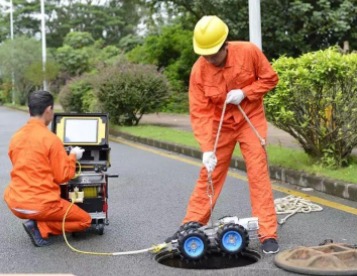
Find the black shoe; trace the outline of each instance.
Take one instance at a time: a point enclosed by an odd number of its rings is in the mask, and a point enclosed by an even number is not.
[[[166,239],[165,242],[168,243],[174,240],[177,240],[179,237],[180,232],[190,229],[195,229],[199,228],[203,226],[201,223],[197,222],[190,221],[180,226],[178,231],[177,231],[171,236]]]
[[[273,238],[268,238],[270,239],[265,240],[262,245],[262,249],[265,254],[274,254],[278,252],[279,252],[279,246],[277,240]]]
[[[23,223],[23,225],[25,230],[29,236],[30,236],[31,240],[35,246],[40,247],[46,246],[50,244],[50,242],[49,241],[42,238],[38,228],[36,222],[32,220],[29,220]]]

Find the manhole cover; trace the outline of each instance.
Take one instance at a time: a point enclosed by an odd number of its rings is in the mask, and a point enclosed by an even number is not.
[[[224,255],[217,253],[207,254],[206,257],[196,262],[188,261],[182,258],[179,254],[175,254],[171,252],[163,252],[156,255],[155,260],[159,263],[163,265],[172,267],[176,268],[191,269],[220,269],[237,267],[246,266],[257,262],[261,258],[259,253],[255,251],[251,250],[246,250],[235,256]]]
[[[282,252],[275,256],[274,261],[277,266],[286,270],[311,275],[357,275],[357,249],[345,244],[332,244],[334,243],[325,245],[312,247],[300,247]]]

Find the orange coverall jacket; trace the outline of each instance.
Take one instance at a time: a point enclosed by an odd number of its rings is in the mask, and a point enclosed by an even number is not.
[[[76,158],[74,154],[67,155],[67,154],[60,139],[53,133],[52,133],[42,121],[36,118],[31,118],[25,126],[15,133],[11,140],[9,148],[9,156],[13,165],[11,173],[11,181],[4,193],[4,199],[12,212],[18,217],[22,219],[31,219],[36,221],[42,238],[48,238],[49,235],[58,235],[62,233],[62,221],[64,216],[70,205],[69,201],[60,197],[60,184],[68,181],[73,178],[75,174]],[[91,216],[85,211],[74,204],[67,214],[65,226],[66,232],[79,232],[91,226]]]
[[[219,122],[227,94],[231,89],[242,89],[247,97],[239,104],[250,119],[254,126],[266,121],[263,104],[263,96],[277,84],[278,80],[278,76],[263,53],[253,44],[249,42],[229,42],[227,59],[224,68],[216,67],[201,57],[197,61],[194,65],[191,73],[189,93],[190,103],[190,113],[192,126],[195,137],[199,143],[203,152],[213,150],[215,136],[213,130],[213,124]],[[245,120],[235,105],[229,104],[226,109],[223,125],[239,124]]]
[[[67,155],[67,154],[60,139],[45,126],[39,119],[31,118],[28,123],[15,133],[12,138],[9,147],[9,156],[13,165],[11,173],[11,181],[5,191],[4,198],[8,205],[12,208],[31,210],[37,210],[41,209],[41,205],[60,200],[60,184],[66,182],[75,176],[76,155]]]

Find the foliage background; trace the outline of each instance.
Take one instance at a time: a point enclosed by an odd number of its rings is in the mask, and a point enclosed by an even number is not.
[[[115,114],[117,122],[136,125],[144,112],[188,112],[188,100],[187,93],[190,70],[197,57],[192,50],[192,31],[196,22],[204,15],[215,14],[222,18],[230,27],[229,40],[249,40],[248,0],[47,0],[45,4],[47,53],[46,74],[41,71],[41,30],[40,1],[26,0],[14,0],[14,40],[10,40],[10,15],[6,8],[0,10],[0,100],[25,104],[27,95],[40,87],[45,78],[54,95],[60,94],[59,98],[64,107],[73,111],[85,111],[103,108],[103,104],[112,111],[120,106],[124,114]],[[357,48],[357,0],[261,0],[261,19],[263,50],[266,56],[275,63],[282,76],[283,82],[266,102],[275,100],[270,119],[280,127],[295,135],[306,151],[324,164],[332,167],[347,164],[354,139],[350,132],[354,125],[353,117],[346,116],[346,105],[353,113],[355,97],[351,96],[355,90],[354,77],[340,62],[348,64],[353,61],[333,57],[329,62],[322,60],[320,65],[314,67],[308,57],[316,55],[312,52],[325,50],[335,46],[341,47],[344,53],[350,53]],[[130,62],[126,69],[114,66],[124,55]],[[120,95],[103,83],[103,78],[114,87],[120,87],[125,93]],[[282,100],[285,94],[295,101],[289,105]],[[146,89],[150,92],[147,107],[143,101]],[[318,78],[322,83],[315,84],[311,76]],[[305,104],[299,111],[292,105]],[[131,106],[129,100],[142,99]],[[153,92],[152,81],[159,87]],[[326,68],[332,68],[329,73],[324,75]],[[107,73],[111,76],[111,80],[104,78]],[[324,100],[317,98],[319,94],[324,95]],[[339,134],[350,139],[346,142]],[[124,98],[120,104],[116,97]],[[329,145],[322,150],[322,143]],[[285,61],[290,67],[283,67]],[[331,114],[327,119],[326,110]],[[119,73],[127,77],[120,78]],[[135,79],[136,72],[140,78]],[[297,117],[290,119],[291,114]],[[290,73],[296,69],[295,75]],[[279,118],[279,123],[273,118]],[[332,145],[333,140],[338,143]]]

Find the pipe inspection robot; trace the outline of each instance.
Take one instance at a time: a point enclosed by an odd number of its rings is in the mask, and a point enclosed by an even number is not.
[[[166,251],[180,256],[189,261],[198,261],[209,254],[214,253],[221,253],[224,255],[237,256],[246,249],[251,239],[257,239],[259,226],[258,223],[258,218],[254,217],[244,218],[239,218],[235,216],[228,216],[220,219],[213,223],[203,226],[196,222],[189,222],[181,226],[177,234],[178,238],[171,241],[164,246],[160,252],[161,253]]]

